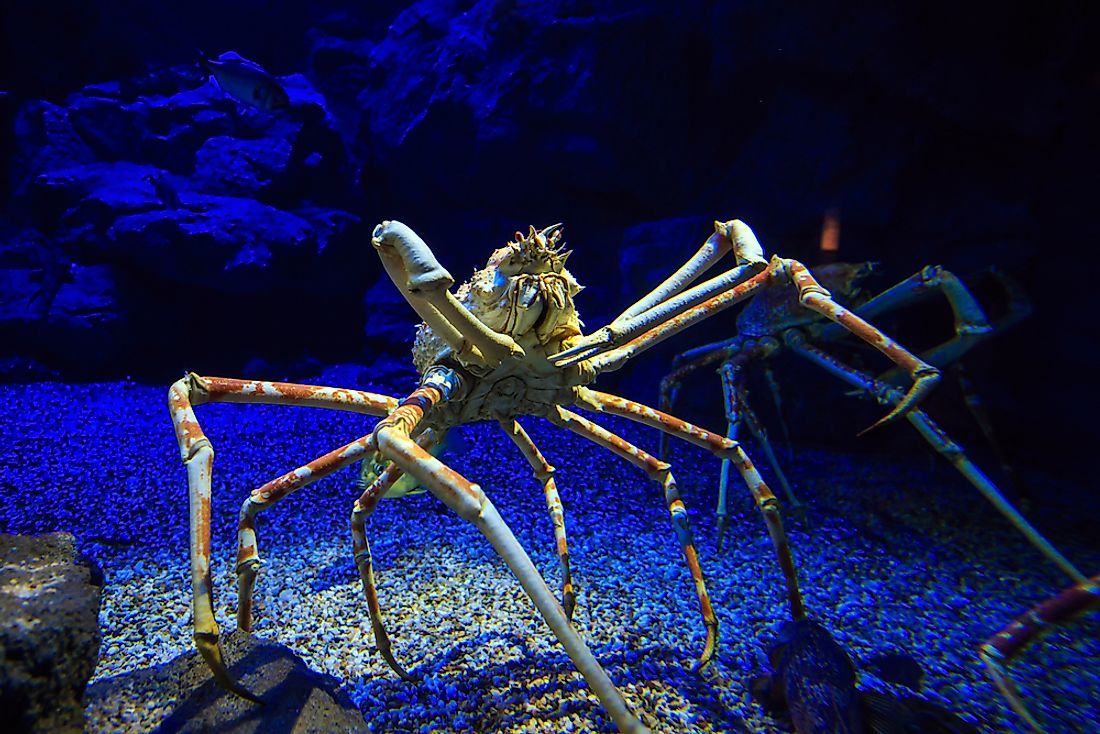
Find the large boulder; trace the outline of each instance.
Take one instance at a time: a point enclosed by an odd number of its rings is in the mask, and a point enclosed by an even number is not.
[[[0,304],[0,373],[14,380],[25,380],[58,375],[49,365],[87,370],[107,367],[118,354],[121,342],[125,341],[129,314],[123,285],[119,280],[115,269],[105,264],[79,264],[68,257],[61,245],[32,229],[20,228],[0,219],[0,290],[4,295]]]
[[[63,533],[40,536],[0,535],[0,730],[7,732],[77,733],[84,730],[83,704],[85,688],[97,662],[100,640],[98,617],[103,581],[102,570],[77,552],[73,535]]]
[[[187,652],[165,664],[102,680],[89,687],[88,732],[111,732],[120,730],[174,732],[200,732],[215,731],[231,734],[282,732],[286,734],[319,734],[369,731],[362,715],[334,678],[312,671],[288,647],[236,630],[221,640],[230,671],[246,688],[265,702],[261,707],[220,688],[212,678],[208,667],[196,651]]]
[[[17,224],[4,223],[0,235],[0,284],[6,295],[0,307],[0,377],[19,379],[56,370],[85,378],[178,368],[181,357],[193,364],[217,354],[222,369],[233,369],[242,356],[225,339],[239,343],[240,327],[224,317],[204,330],[206,339],[190,344],[185,356],[173,335],[194,320],[194,303],[202,303],[208,313],[265,322],[282,331],[312,329],[323,321],[343,333],[355,334],[363,321],[357,305],[381,269],[369,246],[369,229],[348,209],[351,174],[343,141],[320,93],[299,73],[279,78],[291,101],[288,108],[268,113],[235,99],[192,65],[156,69],[137,77],[87,85],[60,104],[36,100],[23,105],[13,120],[13,159],[8,169]],[[321,353],[342,343],[330,340]],[[274,358],[296,358],[290,354],[269,354]]]

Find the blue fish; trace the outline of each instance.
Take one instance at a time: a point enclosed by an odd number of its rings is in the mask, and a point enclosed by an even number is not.
[[[258,64],[231,51],[223,53],[216,59],[207,58],[200,50],[200,64],[207,73],[213,76],[219,87],[229,95],[241,102],[265,111],[270,112],[289,107],[290,103],[289,95],[277,79]]]

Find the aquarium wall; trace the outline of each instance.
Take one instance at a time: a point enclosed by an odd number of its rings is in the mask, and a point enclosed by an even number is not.
[[[995,316],[1006,304],[985,276],[992,265],[1016,279],[1034,307],[1029,318],[974,351],[967,363],[1008,448],[1029,457],[1072,463],[1077,439],[1096,435],[1086,406],[1098,349],[1089,274],[1097,232],[1093,203],[1099,158],[1095,137],[1100,71],[1088,28],[1096,13],[1087,3],[997,7],[845,3],[783,11],[767,3],[550,2],[216,3],[101,3],[54,0],[6,7],[0,75],[0,199],[0,376],[8,381],[120,379],[166,384],[184,371],[266,378],[307,378],[333,362],[373,365],[381,371],[405,370],[416,318],[384,275],[368,240],[373,226],[384,219],[401,219],[421,233],[460,280],[517,230],[564,221],[572,271],[587,288],[577,301],[589,329],[599,327],[683,262],[709,234],[713,219],[741,218],[753,227],[767,251],[817,264],[823,215],[840,214],[839,260],[880,264],[870,288],[884,289],[928,265],[941,264],[970,282]],[[861,427],[862,415],[845,424],[843,387],[812,367],[790,365],[782,377],[803,386],[791,429],[802,438],[829,441],[813,420],[823,410],[839,414],[845,442]],[[198,62],[229,51],[256,62],[280,81],[290,105],[270,112],[231,95]],[[674,353],[736,332],[732,312],[676,338],[611,381],[649,400]],[[951,311],[936,299],[887,317],[879,324],[916,349],[950,336]],[[955,393],[939,406],[941,418],[965,438],[978,435]],[[687,398],[692,410],[721,419],[715,400]]]

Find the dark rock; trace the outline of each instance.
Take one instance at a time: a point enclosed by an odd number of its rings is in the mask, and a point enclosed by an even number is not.
[[[362,715],[334,678],[312,671],[288,648],[238,630],[223,638],[223,646],[230,672],[250,691],[266,702],[260,707],[220,688],[197,652],[190,651],[163,665],[100,681],[89,688],[88,732],[115,731],[126,715],[132,728],[156,728],[161,732],[187,732],[216,731],[235,734],[258,732],[276,732],[292,734],[369,731]]]
[[[328,318],[332,324],[354,323],[350,333],[358,334],[361,314],[345,315],[380,269],[361,218],[332,203],[346,200],[351,178],[345,148],[321,94],[300,74],[282,77],[292,105],[275,115],[241,104],[200,73],[196,64],[158,69],[136,78],[90,85],[68,96],[65,106],[39,101],[24,105],[13,128],[15,155],[9,172],[16,196],[12,212],[35,227],[37,240],[29,245],[21,233],[9,241],[0,231],[0,278],[7,294],[0,309],[0,332],[6,349],[41,362],[47,369],[81,366],[108,372],[138,360],[146,366],[174,360],[175,341],[150,334],[158,325],[190,318],[189,298],[197,298],[222,313],[287,317],[286,329]],[[301,294],[324,295],[302,303]]]
[[[53,367],[62,365],[88,367],[107,364],[117,352],[128,314],[127,303],[121,292],[114,268],[104,264],[87,265],[71,262],[58,243],[31,229],[21,229],[4,224],[0,226],[0,290],[5,295],[0,301],[0,357],[6,358],[0,368],[0,374],[9,380],[38,379],[58,374]]]
[[[6,732],[79,732],[84,730],[83,704],[85,687],[97,663],[100,641],[98,617],[103,580],[102,570],[76,552],[74,536],[62,533],[35,537],[0,534],[0,720],[0,729]]]
[[[56,381],[61,379],[61,374],[58,370],[48,367],[38,360],[23,356],[14,356],[12,357],[0,357],[0,382],[21,383],[21,384],[44,381]]]
[[[74,128],[101,160],[133,160],[137,158],[141,142],[148,127],[148,106],[142,101],[126,104],[108,96],[99,96],[101,91],[93,88],[80,95],[74,95],[68,106],[68,114]]]
[[[273,188],[281,183],[291,157],[292,146],[284,140],[242,140],[226,136],[208,138],[196,154],[194,184],[202,191],[212,194],[253,198],[267,200]]]
[[[310,261],[323,247],[323,236],[309,222],[291,213],[245,198],[194,196],[183,199],[183,207],[119,216],[111,227],[108,236],[110,254],[114,257],[176,282],[201,284],[224,292],[245,293],[274,288],[291,288],[310,267]]]
[[[22,186],[43,172],[82,165],[96,161],[96,156],[88,144],[82,140],[69,119],[67,109],[49,102],[36,100],[22,106],[15,118],[15,153],[11,172],[12,190],[18,195]]]
[[[367,290],[363,298],[363,303],[366,316],[365,335],[367,344],[376,349],[407,354],[411,361],[411,351],[416,329],[420,319],[389,278],[383,275]]]
[[[47,231],[55,230],[64,237],[73,239],[73,232],[88,228],[97,233],[103,233],[120,215],[148,211],[159,207],[161,202],[150,179],[162,175],[162,171],[156,167],[128,162],[98,162],[46,172],[36,177],[31,186],[31,203],[40,227]]]

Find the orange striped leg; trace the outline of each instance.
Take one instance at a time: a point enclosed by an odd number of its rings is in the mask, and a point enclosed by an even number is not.
[[[361,391],[282,383],[202,377],[191,373],[172,385],[169,391],[169,408],[182,458],[188,473],[191,576],[193,597],[194,638],[198,649],[218,682],[226,689],[255,702],[260,701],[235,681],[228,673],[219,643],[219,630],[213,613],[213,593],[210,575],[211,527],[211,485],[214,449],[197,420],[193,407],[208,402],[244,402],[322,407],[374,415],[384,415],[397,404],[395,399]],[[370,437],[367,436],[300,469],[265,486],[269,498],[277,492],[280,497],[365,455]],[[344,454],[351,458],[342,464]]]
[[[1065,589],[1022,615],[983,644],[979,650],[979,657],[985,664],[992,680],[1014,711],[1019,715],[1037,732],[1042,732],[1041,726],[1024,705],[1019,694],[1006,669],[1013,658],[1055,625],[1062,624],[1090,610],[1100,607],[1100,573]]]
[[[753,496],[763,516],[785,580],[791,616],[795,620],[803,619],[806,615],[797,579],[797,572],[787,537],[783,528],[778,501],[739,444],[723,436],[697,427],[671,415],[620,397],[585,388],[577,388],[578,403],[597,411],[618,415],[670,434],[706,449],[722,459],[729,459],[738,470]]]
[[[402,679],[412,682],[416,679],[397,662],[393,654],[391,641],[382,620],[373,568],[373,561],[368,540],[365,531],[365,521],[373,512],[380,500],[405,472],[391,461],[365,489],[353,506],[350,523],[353,547],[354,561],[360,574],[377,648],[387,663]],[[426,449],[439,441],[438,437],[429,428],[416,439],[417,444]]]
[[[680,542],[694,584],[706,630],[706,642],[699,661],[700,668],[710,663],[715,655],[718,636],[718,622],[708,594],[695,547],[686,510],[668,463],[661,461],[600,426],[572,412],[559,407],[547,416],[550,421],[602,446],[646,472],[650,478],[662,486],[674,530]]]
[[[567,541],[564,521],[563,508],[553,475],[554,470],[518,422],[514,420],[503,420],[500,424],[505,433],[514,441],[530,464],[536,477],[542,484],[554,531],[556,547],[559,558],[562,576],[562,601],[567,617],[571,622],[576,603],[571,574]]]
[[[479,486],[469,481],[416,444],[409,436],[419,417],[443,397],[435,387],[424,387],[414,393],[410,398],[420,393],[420,405],[404,405],[378,424],[376,434],[379,449],[385,457],[413,476],[434,495],[461,517],[470,522],[487,538],[512,571],[592,690],[622,732],[649,732],[630,711],[624,699],[567,618],[563,609],[508,526]]]
[[[878,350],[908,374],[913,383],[901,401],[884,417],[860,433],[864,433],[891,422],[917,406],[938,383],[940,378],[939,370],[911,353],[884,333],[851,311],[834,301],[828,291],[815,280],[807,267],[798,261],[787,259],[779,259],[790,280],[798,289],[801,304],[833,321]]]

